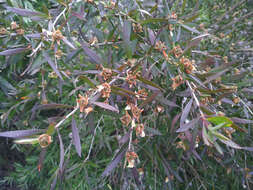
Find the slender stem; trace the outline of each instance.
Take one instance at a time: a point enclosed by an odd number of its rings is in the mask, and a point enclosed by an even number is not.
[[[64,121],[74,114],[79,108],[79,104],[77,104],[77,105],[73,111],[72,111],[59,122],[55,125],[55,129],[57,129],[60,125],[64,123]]]

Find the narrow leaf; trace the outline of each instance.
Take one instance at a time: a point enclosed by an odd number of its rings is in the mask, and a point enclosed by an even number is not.
[[[116,108],[108,104],[101,102],[91,102],[94,104],[102,108],[107,109],[111,111],[113,111],[119,113],[119,110]]]
[[[68,105],[64,104],[60,104],[52,103],[50,104],[46,104],[40,105],[35,109],[38,110],[44,110],[53,109],[68,108],[73,108],[73,106]]]
[[[101,176],[101,177],[105,177],[109,175],[117,166],[124,157],[127,149],[122,150],[117,156],[116,156],[114,160],[113,160],[109,163],[104,171]]]
[[[199,121],[199,117],[197,118],[196,118],[187,123],[186,123],[181,126],[180,127],[176,132],[184,132],[195,126],[195,124]]]
[[[96,86],[89,78],[83,75],[79,76],[79,78],[93,88],[97,87]]]
[[[7,6],[6,9],[21,16],[33,16],[41,14],[41,13],[25,9],[18,8],[12,7]]]
[[[18,139],[14,140],[14,143],[19,144],[37,144],[38,142],[38,138],[21,138],[23,139]]]
[[[235,117],[232,117],[231,120],[236,123],[243,124],[252,124],[253,122],[253,120],[244,119]]]
[[[142,77],[138,76],[137,79],[145,84],[149,85],[156,88],[161,90],[164,91],[163,88],[162,88],[156,84],[151,81],[148,80]]]
[[[155,40],[156,38],[154,33],[153,30],[152,30],[148,28],[149,39],[151,43],[151,45],[154,45],[155,44]]]
[[[194,28],[193,28],[181,23],[179,23],[182,27],[189,31],[197,34],[201,34],[199,31]]]
[[[224,69],[224,70],[213,75],[209,77],[207,77],[206,81],[202,84],[205,84],[211,82],[211,81],[216,79],[222,75],[230,69]]]
[[[63,168],[64,158],[64,147],[61,136],[59,132],[59,130],[57,130],[59,140],[60,146],[60,160],[59,167],[61,174],[63,172]]]
[[[123,31],[123,38],[124,42],[129,43],[130,42],[131,28],[131,22],[127,20],[125,22],[124,20]]]
[[[218,125],[222,123],[226,123],[225,126],[226,127],[230,127],[232,124],[233,123],[230,118],[223,116],[215,116],[217,117],[213,117],[207,118],[208,121],[216,125]]]
[[[187,104],[183,110],[182,115],[180,119],[180,128],[183,127],[184,123],[188,116],[191,108],[192,107],[193,99],[191,99]]]
[[[88,56],[93,63],[99,64],[103,63],[102,58],[101,60],[100,56],[97,55],[97,53],[89,48],[88,47],[88,46],[83,43],[82,46],[83,49],[85,54]]]
[[[20,138],[33,135],[44,132],[44,130],[36,129],[31,129],[29,130],[20,130],[12,131],[0,132],[0,137],[18,138]]]
[[[27,50],[27,48],[16,48],[14,49],[10,49],[0,52],[0,55],[7,56],[13,55],[23,52]]]
[[[43,55],[45,59],[49,64],[54,71],[61,80],[63,80],[63,79],[59,71],[56,67],[55,63],[51,60],[50,56],[44,51],[43,50]]]
[[[79,155],[80,158],[81,156],[81,145],[80,141],[79,132],[77,127],[76,120],[75,121],[74,117],[72,117],[72,132],[73,142],[78,155]]]

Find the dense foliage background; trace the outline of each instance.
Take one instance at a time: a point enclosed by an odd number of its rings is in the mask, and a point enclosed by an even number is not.
[[[253,97],[253,0],[156,0],[152,1],[140,0],[43,0],[0,0],[0,101],[0,115],[1,119],[0,138],[0,189],[198,189],[253,189],[253,160],[253,141],[252,137]]]

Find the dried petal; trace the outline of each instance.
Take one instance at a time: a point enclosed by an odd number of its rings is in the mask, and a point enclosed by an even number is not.
[[[127,111],[126,110],[126,114],[120,118],[121,121],[123,125],[124,125],[128,126],[132,120],[131,116],[129,115]]]
[[[184,83],[183,79],[181,75],[177,75],[176,77],[172,78],[173,83],[172,86],[173,91],[174,90],[179,86]]]
[[[103,82],[102,87],[101,93],[103,98],[109,98],[110,97],[111,89],[110,85],[108,83],[104,83]]]
[[[145,137],[144,126],[143,124],[138,124],[135,129],[136,131],[136,135],[141,137]]]
[[[85,107],[88,105],[88,98],[87,94],[84,96],[83,96],[79,94],[79,96],[78,94],[79,99],[77,99],[77,103],[78,103],[80,108],[80,112],[83,112]]]
[[[52,139],[50,135],[46,134],[43,134],[39,136],[38,140],[41,147],[44,148],[48,146],[52,143]]]
[[[102,72],[101,73],[101,74],[103,77],[105,81],[111,78],[112,74],[112,70],[107,68],[103,68]]]
[[[139,157],[138,156],[135,152],[132,151],[131,153],[130,151],[126,153],[126,158],[128,162],[128,166],[126,167],[131,168],[133,168],[135,165],[135,159]]]
[[[144,109],[139,109],[138,107],[133,104],[129,105],[131,106],[131,111],[133,115],[134,118],[138,121],[139,121],[139,118],[143,110]]]

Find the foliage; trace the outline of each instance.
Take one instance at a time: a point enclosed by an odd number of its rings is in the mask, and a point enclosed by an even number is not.
[[[1,2],[0,54],[1,68],[0,85],[1,89],[0,96],[1,130],[0,135],[5,143],[12,139],[13,145],[3,152],[1,161],[6,173],[1,182],[3,187],[17,187],[21,189],[192,189],[249,189],[252,185],[252,158],[253,144],[251,136],[252,116],[253,69],[252,42],[252,1],[242,0],[227,1],[223,0],[205,1],[194,0],[154,1],[127,0],[116,1],[78,0],[47,0],[42,2],[34,0],[7,0]],[[7,159],[10,154],[21,154],[9,163]]]

